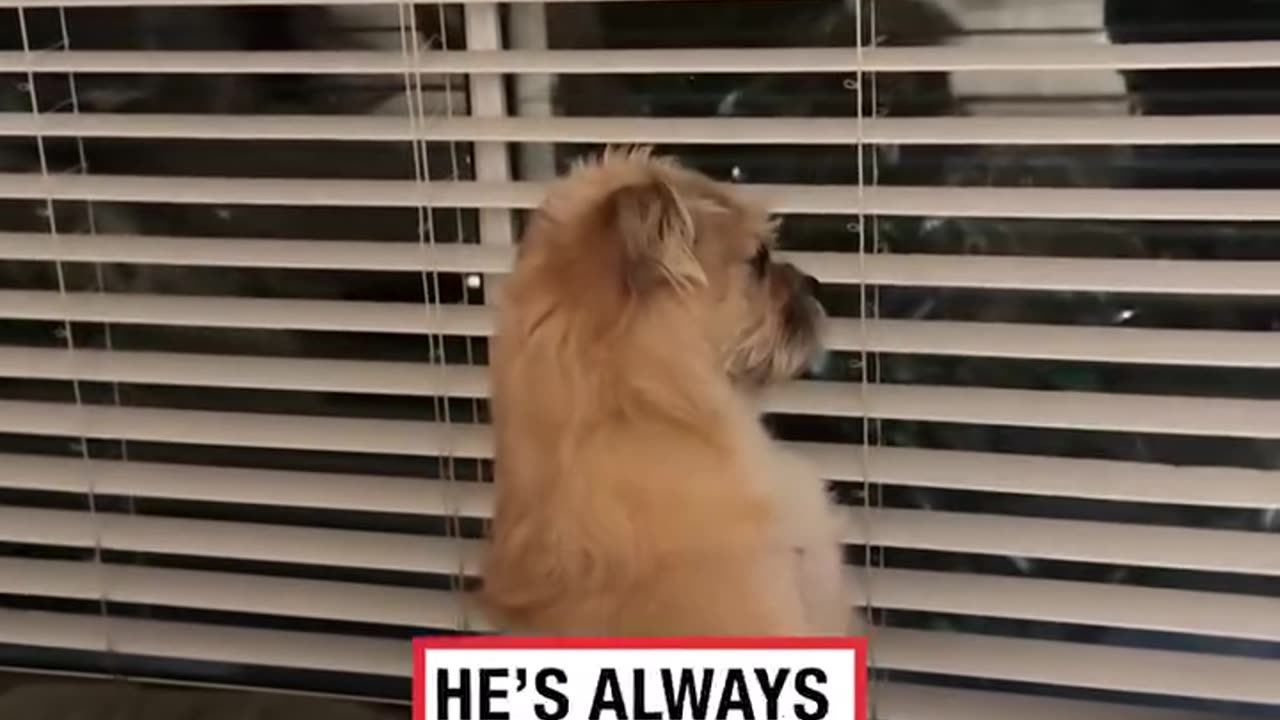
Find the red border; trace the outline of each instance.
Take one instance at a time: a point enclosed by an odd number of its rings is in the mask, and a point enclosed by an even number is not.
[[[667,649],[848,649],[855,651],[855,720],[867,720],[867,637],[656,637],[652,638],[564,637],[528,637],[477,635],[472,636],[427,636],[413,638],[413,720],[425,720],[425,652],[430,649],[614,649],[622,650]]]

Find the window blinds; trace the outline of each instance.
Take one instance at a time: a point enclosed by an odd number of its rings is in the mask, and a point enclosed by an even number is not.
[[[1115,1],[1015,2],[969,11],[965,3],[639,0],[427,4],[144,0],[9,1],[0,71],[11,85],[0,112],[0,665],[405,699],[411,634],[489,630],[468,600],[491,498],[484,344],[522,213],[538,204],[546,181],[576,154],[604,143],[655,143],[756,194],[784,218],[784,253],[824,283],[832,356],[821,371],[770,394],[765,405],[776,433],[811,459],[848,505],[849,578],[861,580],[873,616],[874,712],[886,720],[989,718],[1199,718],[1266,715],[1280,707],[1280,442],[1278,185],[1229,175],[1264,170],[1280,124],[1264,98],[1244,112],[1216,115],[1211,94],[1196,114],[1150,113],[1135,78],[1235,77],[1280,66],[1280,43],[1265,37],[1216,41],[1211,26],[1169,16],[1191,35],[1116,40]],[[1053,96],[1055,81],[1075,89],[1124,77],[1133,113],[1099,114],[1091,97]],[[964,77],[997,89],[1020,78],[1048,91],[1002,96],[1003,115],[982,114],[984,97],[964,97]],[[1187,84],[1164,95],[1209,93]]]

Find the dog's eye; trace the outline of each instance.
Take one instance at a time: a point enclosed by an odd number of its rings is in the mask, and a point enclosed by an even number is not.
[[[750,263],[753,273],[759,278],[763,278],[767,271],[769,265],[770,259],[769,249],[762,245],[752,257]]]

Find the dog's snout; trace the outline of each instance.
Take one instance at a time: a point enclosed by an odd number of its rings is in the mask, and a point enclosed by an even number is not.
[[[796,267],[795,265],[788,263],[787,268],[792,280],[792,287],[798,290],[802,290],[806,291],[811,295],[816,295],[821,286],[818,280],[814,277]]]
[[[818,280],[814,277],[806,273],[801,273],[803,281],[810,294],[817,294],[821,286]]]
[[[790,263],[778,263],[782,272],[782,277],[786,278],[787,287],[793,292],[805,292],[815,296],[822,285],[816,278]]]

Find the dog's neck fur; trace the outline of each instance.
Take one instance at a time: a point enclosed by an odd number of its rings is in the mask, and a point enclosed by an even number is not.
[[[726,403],[733,399],[734,392],[725,374],[719,350],[703,330],[704,323],[695,310],[675,296],[654,301],[683,307],[667,312],[651,312],[643,304],[631,308],[612,345],[613,362],[603,366],[620,377],[606,378],[605,385],[631,394],[617,398],[620,411],[641,414],[645,412],[661,412],[666,419],[696,425],[715,419],[724,412]],[[662,322],[683,310],[691,319],[685,323]]]
[[[635,302],[623,297],[597,294],[595,302],[627,303],[613,315],[619,322],[607,327],[598,326],[599,308],[583,309],[581,287],[558,298],[526,296],[516,287],[508,286],[512,322],[506,334],[514,352],[504,354],[508,364],[499,370],[495,392],[495,423],[499,432],[544,438],[547,447],[576,443],[600,428],[643,435],[658,427],[676,427],[721,446],[758,440],[754,438],[725,436],[725,430],[737,426],[726,419],[740,417],[754,400],[732,384],[725,373],[722,352],[710,336],[696,306],[676,294]],[[688,322],[671,323],[670,318],[687,313]],[[666,303],[660,310],[646,303]]]

